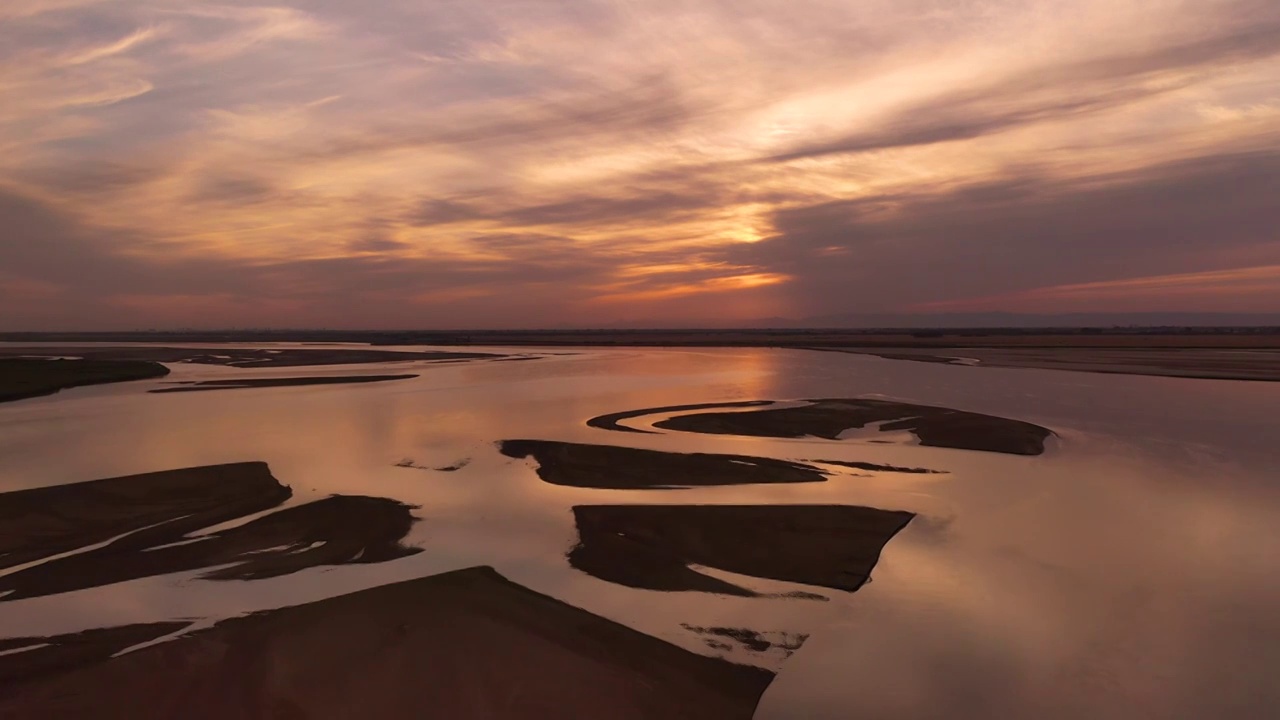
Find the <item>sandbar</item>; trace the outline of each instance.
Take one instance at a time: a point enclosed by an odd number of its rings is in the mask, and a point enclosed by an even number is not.
[[[887,359],[949,364],[958,366],[1045,369],[1111,374],[1160,376],[1193,379],[1280,381],[1280,350],[1263,347],[1184,348],[1172,347],[1088,347],[994,348],[959,346],[939,349],[907,348],[890,350],[842,349],[842,352],[873,355]]]
[[[0,694],[0,717],[161,719],[165,718],[447,718],[451,720],[585,718],[630,720],[703,719],[748,720],[774,675],[768,671],[699,655],[510,582],[488,567],[479,567],[379,587],[313,603],[226,620],[212,628],[98,663],[8,684]]]
[[[252,378],[200,381],[185,383],[172,387],[149,390],[152,393],[176,393],[258,388],[287,387],[321,385],[371,383],[416,378],[415,374],[395,375],[316,376],[312,377]]]
[[[192,534],[211,526],[275,507],[289,497],[289,489],[279,484],[262,463],[244,463],[157,473],[0,494],[0,567],[17,568],[0,577],[0,602],[97,587],[140,578],[210,568],[202,577],[213,580],[248,580],[283,575],[315,566],[383,562],[420,552],[400,543],[415,522],[409,506],[386,498],[338,495],[272,512],[235,527],[201,536]]]
[[[111,361],[107,360],[56,359],[0,357],[0,402],[17,400],[54,394],[63,389],[85,386],[156,378],[168,375],[170,370],[157,362],[138,360]]]
[[[867,582],[885,544],[914,518],[913,513],[855,506],[825,505],[610,505],[573,507],[580,542],[567,555],[572,566],[600,579],[630,587],[667,591],[697,591],[742,596],[757,596],[752,590],[693,570],[690,565],[706,566],[739,574],[854,592]]]
[[[36,678],[106,661],[116,654],[135,646],[156,640],[189,627],[191,623],[178,621],[136,624],[116,627],[92,629],[77,633],[46,637],[20,637],[0,640],[0,684],[0,694],[14,682]]]
[[[686,432],[781,438],[797,438],[809,436],[835,440],[847,430],[879,423],[879,431],[911,431],[922,445],[1023,455],[1038,455],[1044,453],[1044,440],[1052,434],[1048,429],[1027,422],[947,408],[884,400],[856,399],[809,399],[806,405],[741,412],[699,413],[678,416],[655,423],[655,427]]]
[[[606,414],[589,419],[586,424],[591,427],[615,431],[638,433],[652,433],[652,431],[628,427],[618,424],[623,420],[657,414],[709,409],[764,406],[771,404],[771,401],[742,401],[740,402],[727,402],[705,403],[669,406],[650,408]]]
[[[824,482],[827,478],[820,469],[802,463],[761,457],[699,453],[674,453],[625,447],[540,440],[504,440],[498,446],[505,456],[516,458],[532,457],[538,464],[537,475],[550,484],[587,488],[616,489],[667,489],[727,485],[782,483]]]
[[[500,358],[504,355],[484,352],[432,351],[403,351],[354,348],[299,349],[293,348],[252,349],[238,348],[191,348],[156,346],[134,347],[52,347],[31,346],[0,348],[0,356],[49,354],[64,357],[72,356],[96,360],[121,360],[218,365],[246,368],[288,367],[416,361],[476,360]]]
[[[831,460],[815,460],[811,462],[834,465],[875,472],[888,472],[912,474],[947,474],[947,471],[943,471],[924,468],[899,466],[859,461]]]

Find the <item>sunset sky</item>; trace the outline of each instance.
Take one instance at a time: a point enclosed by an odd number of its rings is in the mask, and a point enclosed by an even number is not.
[[[0,329],[123,329],[143,327],[514,327],[688,322],[880,312],[1280,311],[1280,3],[1275,0],[566,0],[280,0],[274,4],[172,0],[0,0]]]

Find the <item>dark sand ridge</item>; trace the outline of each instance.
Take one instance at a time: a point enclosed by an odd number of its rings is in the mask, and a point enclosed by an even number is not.
[[[0,402],[50,395],[67,388],[155,378],[166,376],[170,371],[161,364],[149,361],[55,360],[27,358],[0,358]]]
[[[616,506],[578,506],[573,509],[580,541],[569,553],[570,565],[600,579],[631,587],[667,591],[699,591],[742,596],[757,596],[753,591],[693,570],[689,565],[700,565],[744,575],[824,587],[853,592],[867,582],[885,544],[915,516],[911,513],[863,507],[826,505],[733,506],[729,505],[620,505]]]
[[[796,438],[811,436],[835,440],[845,431],[879,422],[881,431],[909,431],[916,435],[922,445],[1023,455],[1038,455],[1044,452],[1044,441],[1051,433],[1048,429],[1026,422],[947,408],[873,399],[820,399],[803,406],[742,412],[700,413],[678,416],[655,423],[655,427],[686,432],[781,438]]]
[[[409,506],[384,498],[336,496],[277,511],[236,527],[213,533],[189,543],[188,533],[274,507],[289,497],[289,490],[274,480],[263,463],[246,463],[157,473],[0,494],[1,561],[6,568],[48,558],[42,562],[0,576],[0,602],[101,586],[139,578],[214,567],[204,578],[221,580],[271,577],[321,565],[383,562],[419,552],[399,544],[414,522]]]
[[[538,462],[538,476],[547,483],[574,487],[612,489],[666,489],[709,486],[776,483],[825,482],[826,475],[815,467],[801,463],[760,457],[698,453],[673,453],[624,447],[539,440],[504,440],[499,445],[500,451],[508,457],[519,458],[531,457]]]
[[[371,375],[259,378],[200,381],[182,383],[177,386],[150,390],[149,393],[174,393],[259,388],[343,384],[362,384],[416,378],[416,374],[403,374],[399,375]]]
[[[623,420],[644,416],[697,410],[742,407],[753,407],[770,405],[773,401],[745,401],[741,402],[726,402],[691,404],[660,407],[606,414],[592,418],[587,421],[587,425],[596,428],[622,432],[643,433],[652,433],[652,431],[627,427],[618,423]]]
[[[748,720],[773,676],[772,672],[701,656],[512,583],[489,568],[473,568],[376,588],[314,603],[227,620],[210,629],[98,663],[0,688],[0,717],[165,719],[170,718],[447,718],[451,720],[584,718]]]
[[[948,471],[943,471],[924,468],[906,467],[857,461],[831,460],[811,460],[815,462],[877,472],[891,472],[911,474],[947,474]]]
[[[393,362],[495,359],[505,356],[492,353],[440,351],[400,351],[357,348],[296,349],[292,348],[276,349],[149,347],[31,347],[0,348],[0,356],[48,354],[62,357],[73,356],[97,360],[122,360],[219,365],[247,368],[288,367]]]

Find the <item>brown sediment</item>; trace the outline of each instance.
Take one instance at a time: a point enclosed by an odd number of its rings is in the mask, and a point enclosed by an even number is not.
[[[769,671],[701,656],[514,584],[488,568],[473,568],[371,589],[304,605],[232,619],[186,637],[142,649],[99,664],[10,685],[0,696],[0,716],[55,718],[298,718],[416,718],[425,716],[454,719],[615,718],[623,720],[726,718],[748,720],[773,676]]]
[[[823,482],[827,478],[818,468],[801,463],[760,457],[698,453],[673,453],[624,447],[539,440],[504,440],[499,445],[500,451],[508,457],[519,458],[531,457],[538,461],[538,476],[548,483],[575,487],[613,489],[662,489],[726,485],[780,483]]]
[[[699,565],[748,576],[812,585],[853,592],[860,588],[869,578],[885,544],[914,517],[913,513],[852,506],[818,505],[735,506],[723,505],[616,505],[573,507],[580,542],[568,554],[571,566],[600,579],[631,587],[669,591],[698,591],[755,597],[755,592],[699,572],[689,566]]]
[[[785,593],[772,595],[768,597],[791,599],[828,602],[829,598],[823,595],[802,591],[793,591]]]
[[[63,389],[85,386],[156,378],[168,375],[170,371],[160,363],[145,361],[121,361],[68,359],[16,358],[0,358],[0,402],[10,401],[54,394]]]
[[[906,467],[858,461],[830,460],[811,460],[815,462],[877,472],[890,472],[912,474],[947,474],[947,471],[936,470],[924,468]]]
[[[765,633],[745,628],[715,627],[700,627],[681,623],[685,629],[700,635],[731,639],[750,651],[758,653],[766,652],[776,647],[784,651],[785,657],[789,657],[802,647],[809,635],[800,633],[774,632]],[[707,637],[706,643],[713,648],[720,642]]]
[[[400,544],[414,522],[409,507],[391,499],[356,496],[333,496],[310,503],[280,510],[239,526],[191,541],[172,535],[159,542],[157,537],[143,544],[130,535],[106,546],[50,560],[0,577],[0,602],[85,589],[135,579],[206,568],[218,568],[202,576],[214,580],[252,580],[288,574],[316,566],[384,562],[420,552]]]
[[[652,431],[627,427],[617,424],[623,420],[650,415],[708,409],[736,407],[753,407],[772,404],[772,401],[744,401],[734,402],[705,403],[648,408],[639,410],[612,413],[595,417],[587,421],[587,426],[614,431],[652,434]]]
[[[384,562],[419,551],[400,544],[414,521],[410,507],[390,499],[354,496],[335,496],[265,515],[233,528],[192,538],[191,533],[279,506],[291,495],[289,489],[276,482],[264,463],[245,463],[155,473],[0,494],[0,568],[17,568],[0,577],[0,602],[96,587],[139,578],[216,567],[203,577],[211,579],[255,579],[290,573],[320,565]]]
[[[1051,433],[1048,429],[1026,422],[948,408],[874,399],[821,399],[806,401],[807,405],[745,412],[701,413],[677,416],[654,424],[658,428],[688,432],[782,438],[817,437],[834,440],[847,430],[878,422],[880,431],[909,431],[916,435],[922,445],[1023,455],[1038,455],[1044,452],[1044,441]]]
[[[432,467],[421,465],[411,458],[407,458],[395,464],[395,467],[401,468],[441,472],[455,472],[469,465],[471,461],[470,458],[465,458],[449,465]]]
[[[1198,379],[1280,381],[1280,352],[1260,342],[1255,346],[1233,344],[1216,347],[1166,347],[1156,343],[1151,346],[1087,347],[999,347],[903,348],[890,351],[865,348],[811,348],[877,356],[887,359],[948,364],[962,366],[1065,370],[1095,373],[1158,376]]]
[[[354,348],[328,349],[297,349],[191,348],[158,346],[138,347],[31,347],[0,348],[0,356],[47,354],[63,357],[72,356],[101,361],[140,361],[218,365],[247,368],[286,367],[394,362],[495,359],[506,356],[494,353],[443,351],[401,351]]]
[[[176,633],[189,626],[188,622],[160,622],[88,630],[78,633],[39,638],[11,638],[0,642],[0,669],[0,694],[11,683],[63,672],[79,667],[107,661],[114,655],[129,648]]]
[[[275,507],[291,497],[291,490],[277,481],[263,462],[247,462],[157,472],[62,485],[0,493],[0,569],[12,567],[104,542],[130,532],[112,545],[147,546],[179,541],[188,533]]]
[[[177,386],[150,390],[151,393],[174,393],[259,388],[344,384],[372,383],[396,380],[417,378],[415,374],[395,375],[320,376],[310,377],[258,378],[214,380],[183,383]]]

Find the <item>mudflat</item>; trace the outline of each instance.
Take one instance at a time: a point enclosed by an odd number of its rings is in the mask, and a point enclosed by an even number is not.
[[[879,431],[909,431],[916,435],[922,445],[1024,455],[1038,455],[1044,453],[1044,440],[1052,434],[1048,429],[1027,422],[953,409],[892,401],[856,398],[807,400],[803,406],[739,412],[716,412],[681,415],[655,423],[655,427],[686,432],[781,438],[796,438],[811,436],[834,440],[846,431],[879,422]]]
[[[802,463],[761,457],[699,453],[675,453],[615,446],[540,440],[506,440],[499,444],[500,451],[508,457],[521,458],[532,457],[538,464],[537,473],[542,480],[552,484],[586,488],[617,489],[660,489],[751,484],[821,482],[827,477],[820,469]]]
[[[160,363],[142,360],[117,360],[56,359],[0,357],[0,402],[50,395],[67,388],[155,378],[166,376],[170,371]]]
[[[1176,347],[1116,348],[1102,347],[994,348],[958,346],[938,349],[906,348],[888,350],[846,349],[841,351],[859,354],[869,354],[889,359],[939,363],[977,367],[994,367],[1048,369],[1110,374],[1127,374],[1202,379],[1280,381],[1280,350],[1266,347],[1180,348]]]
[[[480,567],[385,586],[304,605],[227,620],[210,629],[100,662],[82,661],[80,667],[12,682],[0,690],[0,717],[165,719],[170,718],[447,718],[451,720],[585,718],[637,720],[722,718],[748,720],[774,675],[768,671],[701,656],[512,583],[490,568]],[[155,630],[135,630],[142,638]]]
[[[199,381],[183,383],[170,387],[149,390],[152,393],[177,393],[259,388],[308,386],[317,385],[352,384],[372,383],[417,378],[416,374],[401,374],[399,375],[362,375],[340,376],[289,377],[279,378],[273,377]]]
[[[217,567],[203,577],[216,580],[246,580],[286,574],[314,566],[382,562],[417,553],[418,549],[400,545],[414,521],[410,507],[394,500],[359,496],[336,496],[276,511],[229,529],[191,538],[192,534],[211,526],[276,507],[291,495],[261,463],[244,463],[164,472],[0,494],[0,567],[16,568],[0,577],[0,602],[97,587],[133,579]]]
[[[868,580],[885,544],[914,518],[913,513],[854,506],[826,505],[614,505],[610,506],[578,506],[573,509],[580,542],[568,553],[571,566],[600,579],[630,587],[668,591],[698,591],[743,596],[758,595],[747,588],[696,571],[691,564],[752,576],[854,592]]]
[[[403,351],[354,348],[295,349],[193,348],[154,346],[138,347],[51,347],[32,346],[0,348],[0,355],[53,355],[107,361],[144,361],[164,363],[188,363],[250,368],[286,367],[418,361],[463,361],[500,358],[504,355],[482,352],[429,351]]]

